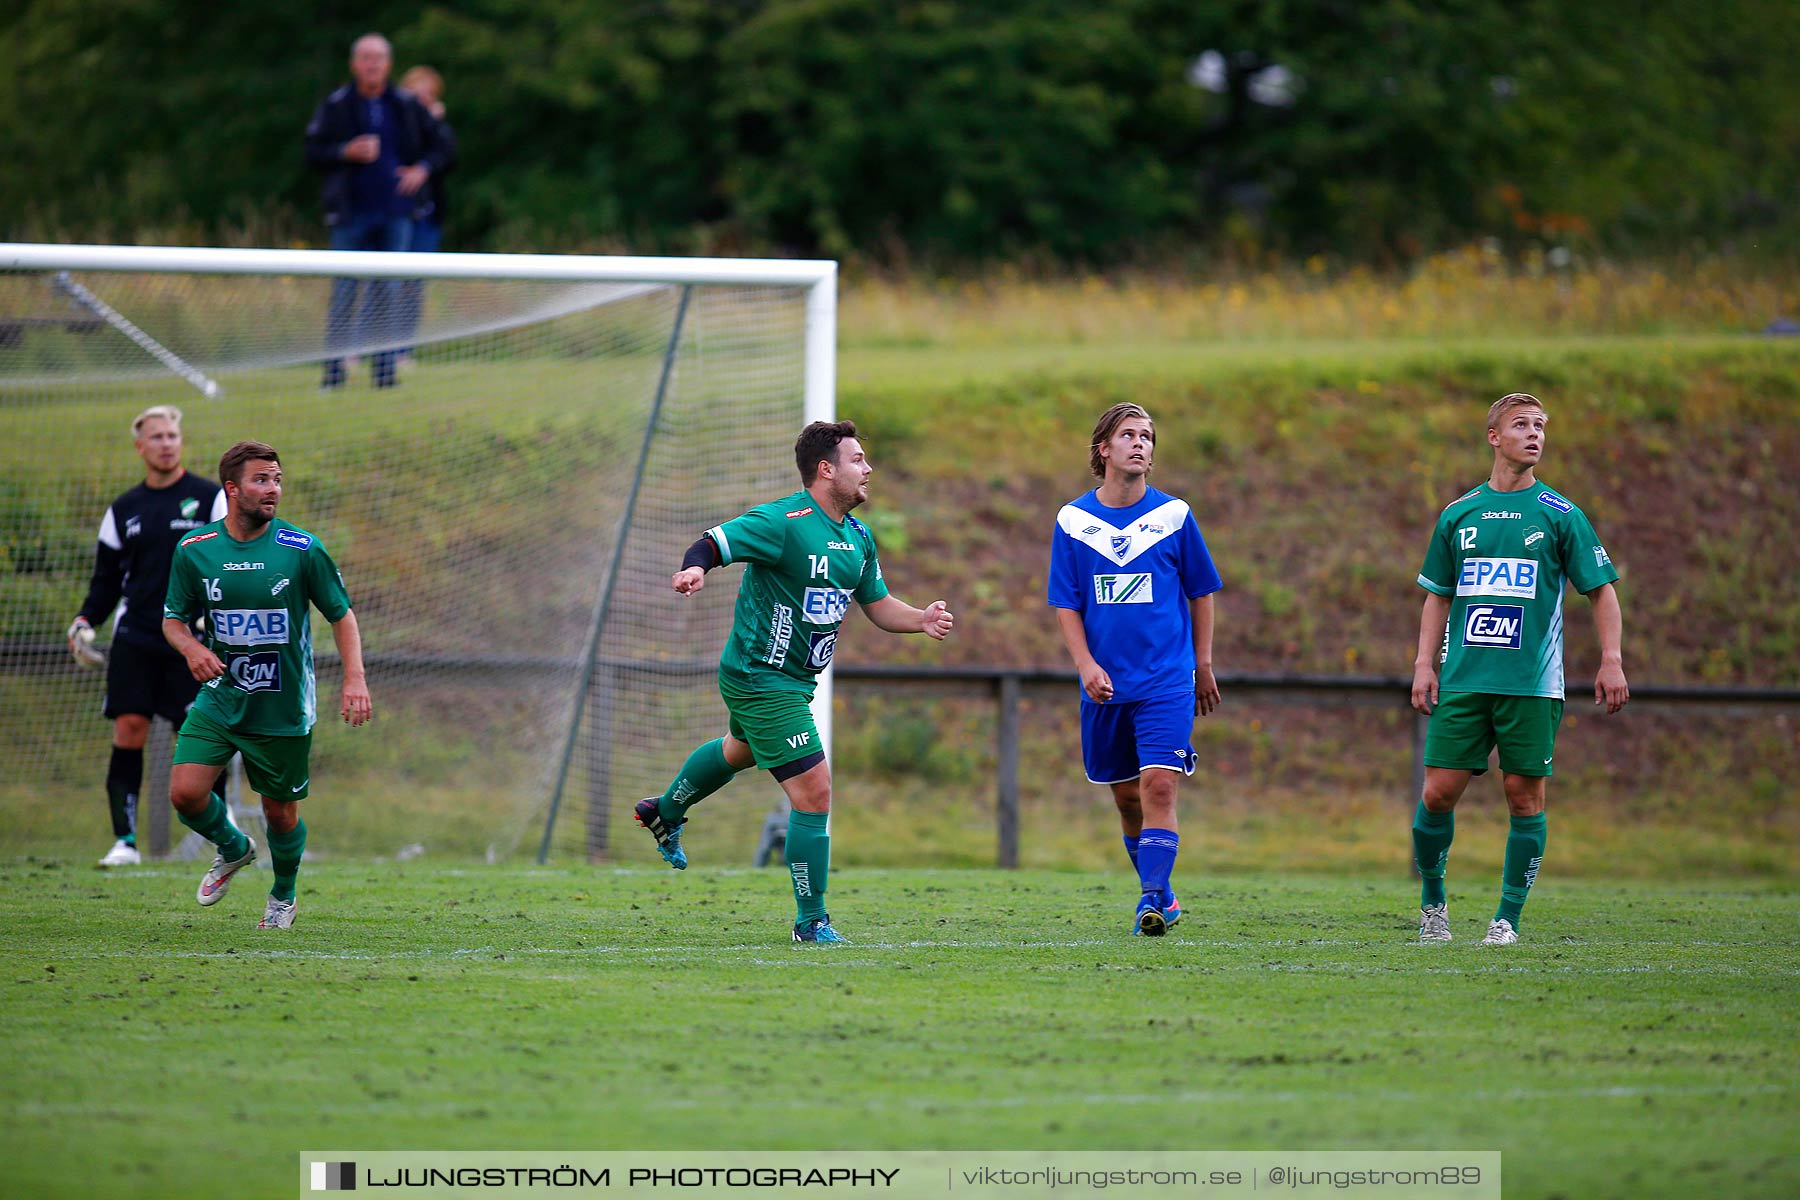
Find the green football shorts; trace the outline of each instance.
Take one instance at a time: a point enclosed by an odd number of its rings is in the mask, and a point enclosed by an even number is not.
[[[730,735],[750,745],[757,769],[770,770],[823,750],[811,707],[811,694],[797,690],[779,689],[751,690],[735,679],[729,681],[722,673],[719,682],[720,692],[728,710]]]
[[[216,766],[226,765],[234,753],[242,753],[248,785],[259,795],[279,800],[301,800],[307,797],[309,786],[311,733],[297,736],[276,736],[234,732],[197,710],[191,710],[178,733],[172,762]]]
[[[1499,766],[1504,773],[1535,777],[1552,775],[1555,741],[1564,702],[1554,698],[1459,692],[1442,694],[1429,719],[1424,754],[1425,766],[1482,772],[1487,769],[1490,752],[1498,748]]]

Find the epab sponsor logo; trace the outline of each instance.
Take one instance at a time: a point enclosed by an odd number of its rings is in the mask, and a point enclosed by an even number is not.
[[[281,668],[279,651],[265,651],[233,657],[229,665],[229,673],[234,686],[247,693],[256,693],[281,690]]]
[[[1536,598],[1539,564],[1533,559],[1471,557],[1463,561],[1456,590],[1458,596],[1498,596],[1524,598]]]
[[[209,615],[209,625],[216,640],[229,645],[253,646],[257,645],[286,644],[289,640],[289,611],[284,608],[271,609],[212,609]]]
[[[1473,647],[1519,649],[1522,645],[1522,605],[1476,604],[1470,606],[1465,615],[1463,645]]]
[[[802,611],[804,620],[809,624],[820,625],[836,625],[845,619],[852,594],[845,589],[808,587],[802,595]]]
[[[309,549],[314,540],[311,535],[292,529],[281,529],[276,532],[275,541],[280,545],[300,550]]]

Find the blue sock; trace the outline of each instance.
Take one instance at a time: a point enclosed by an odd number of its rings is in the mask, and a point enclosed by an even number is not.
[[[1166,908],[1170,902],[1169,882],[1179,847],[1179,835],[1175,831],[1145,827],[1138,840],[1137,862],[1143,894],[1154,899],[1158,906]]]
[[[1139,836],[1133,835],[1123,835],[1124,846],[1134,872],[1138,868]]]

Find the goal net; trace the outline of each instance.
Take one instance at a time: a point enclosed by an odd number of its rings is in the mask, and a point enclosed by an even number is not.
[[[339,562],[360,622],[377,720],[354,731],[337,720],[339,669],[328,625],[314,612],[320,718],[314,734],[309,854],[367,857],[548,855],[561,860],[640,856],[631,804],[662,789],[689,749],[724,729],[712,675],[730,619],[735,571],[687,601],[668,586],[685,547],[707,527],[797,486],[791,445],[801,423],[831,416],[836,266],[827,262],[482,255],[411,255],[0,245],[0,603],[0,852],[71,855],[104,849],[110,836],[104,784],[112,724],[101,716],[105,672],[80,670],[61,639],[85,595],[106,506],[145,477],[129,431],[134,414],[159,403],[183,409],[187,469],[212,479],[222,450],[244,438],[273,443],[284,463],[281,517],[316,534]],[[745,862],[779,790],[760,776],[695,832],[695,847]],[[150,853],[165,852],[186,834],[166,810],[168,728],[158,720],[148,758],[138,840]]]

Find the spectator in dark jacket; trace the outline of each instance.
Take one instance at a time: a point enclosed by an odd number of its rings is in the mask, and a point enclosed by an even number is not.
[[[429,202],[426,182],[450,167],[454,153],[440,138],[437,122],[410,92],[388,86],[393,57],[390,44],[380,34],[367,34],[353,44],[350,60],[351,83],[334,91],[316,108],[305,134],[308,165],[324,173],[322,203],[334,250],[406,251],[410,246],[412,224],[418,204]],[[331,389],[344,382],[343,352],[354,344],[372,349],[374,384],[379,387],[393,386],[395,351],[405,341],[396,300],[398,286],[391,281],[341,278],[333,281],[326,336],[327,359],[321,384]]]

